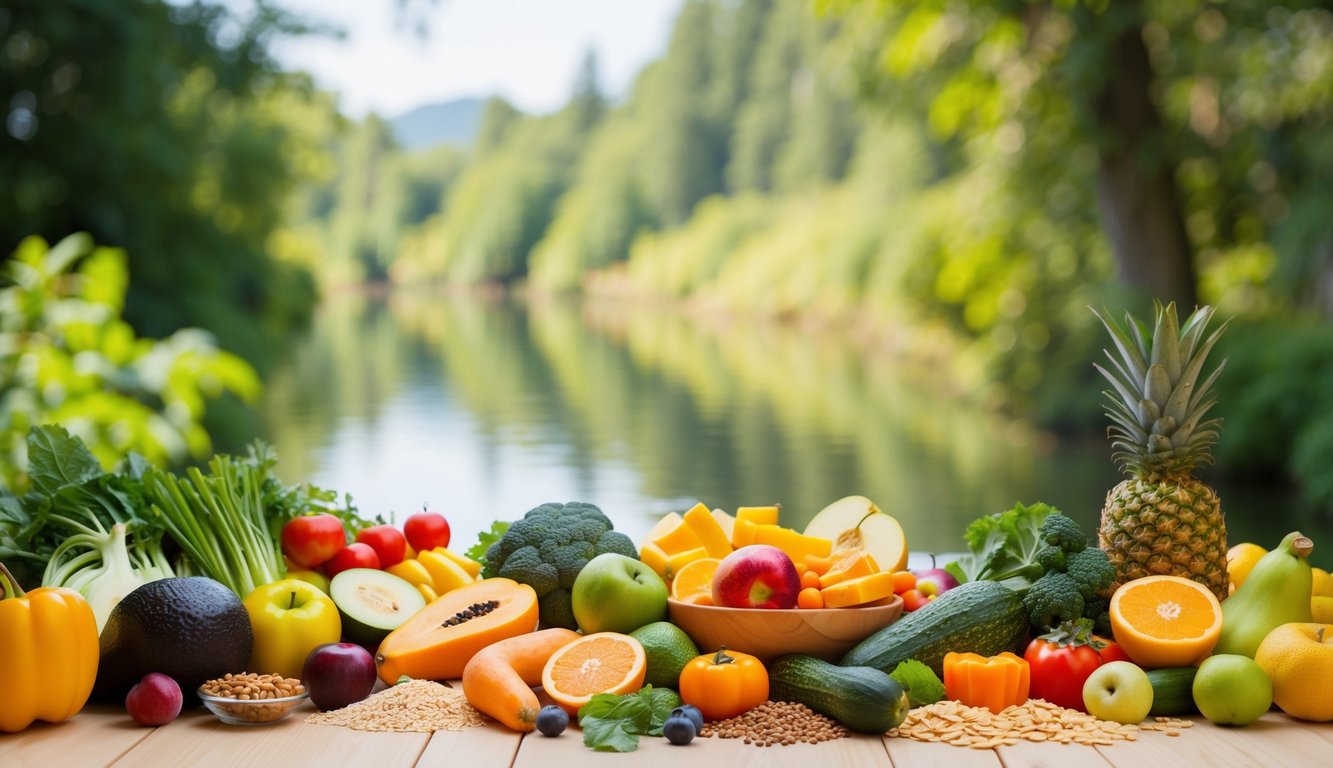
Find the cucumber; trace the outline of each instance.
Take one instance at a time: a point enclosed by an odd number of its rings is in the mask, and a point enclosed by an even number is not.
[[[1029,621],[1021,599],[1016,593],[996,582],[978,581],[963,584],[940,595],[937,599],[871,635],[852,648],[840,661],[841,666],[869,666],[888,673],[905,659],[915,659],[927,665],[943,679],[943,658],[949,651],[977,653],[987,657],[1005,651],[1021,652],[1021,644],[1029,630]]]
[[[1179,715],[1197,712],[1192,693],[1193,682],[1198,670],[1194,667],[1180,667],[1178,668],[1158,668],[1146,672],[1153,689],[1153,702],[1150,711],[1150,715]]]
[[[806,655],[788,655],[778,659],[769,666],[770,698],[775,701],[789,701],[803,704],[818,713],[830,717],[853,731],[882,734],[900,725],[905,719],[910,706],[908,695],[899,684],[883,671],[869,667],[841,667]]]

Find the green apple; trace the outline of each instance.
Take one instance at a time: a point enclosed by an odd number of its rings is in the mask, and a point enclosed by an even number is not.
[[[329,593],[330,585],[330,579],[322,573],[312,570],[292,570],[287,572],[287,578],[292,579],[296,579],[307,582],[314,585],[327,595]]]
[[[338,642],[341,634],[341,621],[338,609],[332,598],[311,583],[293,578],[289,578],[258,587],[245,598],[243,604],[250,618],[254,639],[249,666],[250,671],[300,678],[306,658],[314,648],[323,644]]]
[[[1153,704],[1153,688],[1146,672],[1135,664],[1127,661],[1113,661],[1097,667],[1086,680],[1083,687],[1084,704],[1088,713],[1100,719],[1126,724],[1137,724],[1147,717]]]
[[[1201,714],[1215,724],[1241,726],[1253,723],[1269,710],[1273,702],[1273,689],[1271,680],[1261,667],[1251,658],[1236,654],[1219,654],[1206,658],[1199,668],[1193,683],[1193,699]]]
[[[668,591],[665,582],[649,567],[638,560],[617,553],[605,553],[590,560],[575,579],[571,596],[572,610],[579,628],[586,634],[607,631],[626,633],[665,618]]]

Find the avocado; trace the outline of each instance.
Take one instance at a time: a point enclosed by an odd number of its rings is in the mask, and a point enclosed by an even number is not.
[[[404,623],[426,605],[424,597],[413,585],[398,576],[375,569],[353,568],[336,574],[330,583],[329,593],[341,615],[343,639],[362,645],[373,652],[388,633]]]
[[[253,633],[247,611],[238,597],[229,588],[207,577],[179,577],[151,581],[137,588],[114,607],[100,636],[101,655],[93,695],[99,699],[122,701],[130,688],[149,672],[160,672],[175,679],[189,704],[197,703],[195,692],[203,682],[226,674],[245,671],[252,651]]]

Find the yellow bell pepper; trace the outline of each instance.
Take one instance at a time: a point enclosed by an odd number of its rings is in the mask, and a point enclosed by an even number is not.
[[[69,718],[81,710],[92,691],[99,659],[98,630],[92,609],[82,595],[68,588],[39,588],[25,594],[8,570],[0,563],[0,677],[5,691],[0,697],[0,732],[19,732],[36,720],[56,722]]]
[[[1027,701],[1030,687],[1030,669],[1027,661],[1010,652],[1004,652],[996,656],[984,657],[978,654],[950,652],[944,658],[944,683],[947,697],[973,707],[985,707],[996,713],[1011,705],[1020,705]]]

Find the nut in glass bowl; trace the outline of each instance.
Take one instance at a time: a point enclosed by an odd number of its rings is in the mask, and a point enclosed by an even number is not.
[[[206,682],[198,689],[197,694],[206,707],[226,725],[258,725],[274,723],[284,718],[299,704],[308,698],[309,694],[299,680],[273,675],[258,675],[251,672],[237,675],[229,674],[221,678]]]

